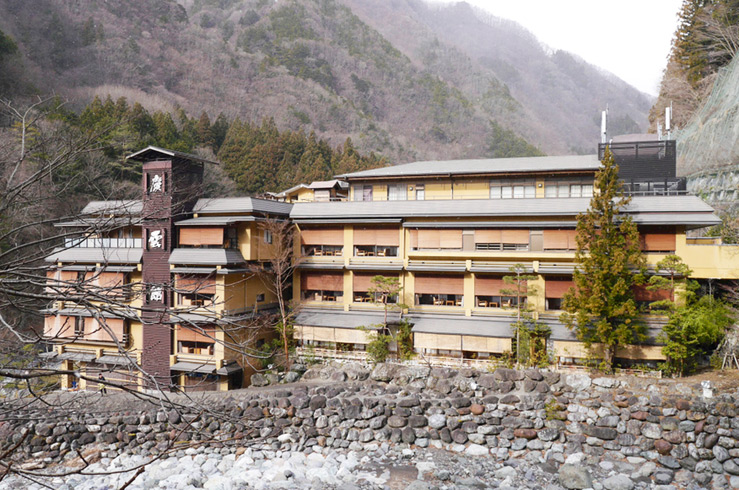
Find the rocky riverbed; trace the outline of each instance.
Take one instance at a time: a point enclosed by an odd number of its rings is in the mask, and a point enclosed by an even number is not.
[[[9,490],[54,488],[58,490],[99,490],[119,488],[130,481],[129,489],[209,489],[213,490],[258,489],[416,490],[535,489],[591,488],[598,490],[660,489],[667,490],[707,488],[692,479],[689,471],[677,472],[673,475],[660,477],[657,465],[636,456],[625,460],[600,460],[578,452],[565,456],[563,445],[555,445],[544,457],[530,453],[502,459],[480,447],[458,445],[445,448],[437,443],[428,448],[412,448],[404,445],[396,446],[385,443],[371,445],[360,451],[339,450],[318,447],[301,452],[277,451],[266,447],[232,451],[204,447],[188,449],[158,460],[136,455],[122,455],[113,459],[104,458],[84,469],[83,473],[54,478],[48,477],[37,483],[25,478],[13,477],[0,483],[0,489]],[[709,482],[709,487],[726,488],[726,480],[718,477]],[[739,486],[738,478],[730,480],[731,489]],[[70,471],[71,465],[54,468],[58,471]],[[137,477],[136,470],[143,465],[146,469]],[[660,484],[659,479],[672,482]]]

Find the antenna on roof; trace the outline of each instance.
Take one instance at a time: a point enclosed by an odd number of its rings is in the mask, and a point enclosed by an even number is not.
[[[665,129],[667,133],[667,139],[670,140],[671,138],[671,126],[672,106],[672,102],[671,102],[669,107],[665,107]]]
[[[601,143],[604,144],[607,142],[607,122],[608,106],[607,104],[606,110],[602,111],[601,128]]]

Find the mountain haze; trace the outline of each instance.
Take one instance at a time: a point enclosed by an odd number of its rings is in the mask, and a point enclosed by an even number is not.
[[[0,0],[0,29],[18,43],[18,61],[30,81],[24,93],[56,93],[72,98],[80,108],[97,95],[125,96],[153,110],[174,110],[178,105],[194,116],[203,112],[257,122],[268,116],[282,129],[313,131],[338,146],[349,136],[359,151],[380,153],[395,162],[419,160],[592,152],[598,139],[598,112],[609,103],[615,121],[631,133],[643,125],[649,105],[647,97],[618,79],[565,52],[548,53],[530,32],[511,22],[501,21],[463,4],[432,7],[418,0],[179,0],[138,0],[134,2]]]

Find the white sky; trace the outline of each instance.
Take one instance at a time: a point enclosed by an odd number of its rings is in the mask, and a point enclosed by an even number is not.
[[[608,70],[643,92],[657,96],[662,73],[666,64],[672,38],[677,26],[677,15],[683,0],[620,0],[616,1],[592,0],[466,0],[471,4],[481,7],[494,15],[516,21],[534,34],[538,39],[552,48],[566,50],[578,55],[590,63]]]

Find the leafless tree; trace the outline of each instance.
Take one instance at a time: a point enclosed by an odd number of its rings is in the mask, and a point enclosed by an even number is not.
[[[297,311],[297,305],[292,304],[288,295],[292,281],[293,273],[300,264],[300,258],[295,255],[295,241],[297,234],[295,226],[291,221],[271,218],[261,222],[261,229],[271,237],[270,259],[265,263],[251,266],[255,273],[262,277],[265,285],[276,298],[279,311],[279,318],[275,328],[280,340],[286,370],[291,368],[290,346],[292,339],[292,321]]]
[[[109,199],[105,189],[96,186],[97,178],[104,174],[107,161],[101,153],[101,133],[86,133],[45,117],[45,108],[52,99],[38,99],[22,108],[7,100],[0,101],[0,109],[14,121],[9,128],[0,128],[0,421],[17,420],[40,421],[39,407],[59,413],[89,410],[89,402],[102,395],[93,391],[75,396],[57,391],[59,376],[66,376],[85,381],[91,386],[101,384],[129,394],[147,409],[152,407],[203,412],[221,418],[229,415],[215,412],[188,393],[171,393],[173,386],[159,384],[156,378],[143,370],[111,324],[110,318],[124,318],[140,322],[145,306],[133,306],[132,297],[143,295],[149,286],[140,282],[126,283],[101,281],[101,274],[107,264],[102,263],[73,277],[46,275],[53,269],[43,260],[50,255],[85,240],[95,240],[121,226],[121,221],[106,214],[83,216],[78,211],[89,198]],[[103,381],[74,365],[69,370],[41,361],[38,354],[48,346],[57,343],[73,343],[81,337],[73,328],[44,329],[44,310],[61,297],[74,304],[79,314],[96,320],[94,333],[107,335],[124,363],[117,365],[100,365],[100,372],[110,373]],[[218,318],[225,335],[217,337],[201,322],[190,319],[196,312],[216,319],[219,304],[211,304],[167,310],[172,328],[177,324],[200,332],[250,360],[263,356],[253,346],[253,339],[264,320],[246,314],[233,318]],[[47,475],[41,470],[32,470],[13,464],[24,438],[19,443],[0,450],[0,480],[11,473],[36,481]],[[89,225],[72,231],[54,227],[55,223],[73,220]],[[145,383],[159,387],[155,392],[139,392],[137,387]],[[172,294],[179,293],[176,281],[162,286]],[[84,475],[90,464],[84,463],[71,471]],[[143,217],[129,214],[127,224],[135,223]],[[115,378],[125,372],[127,380]]]

